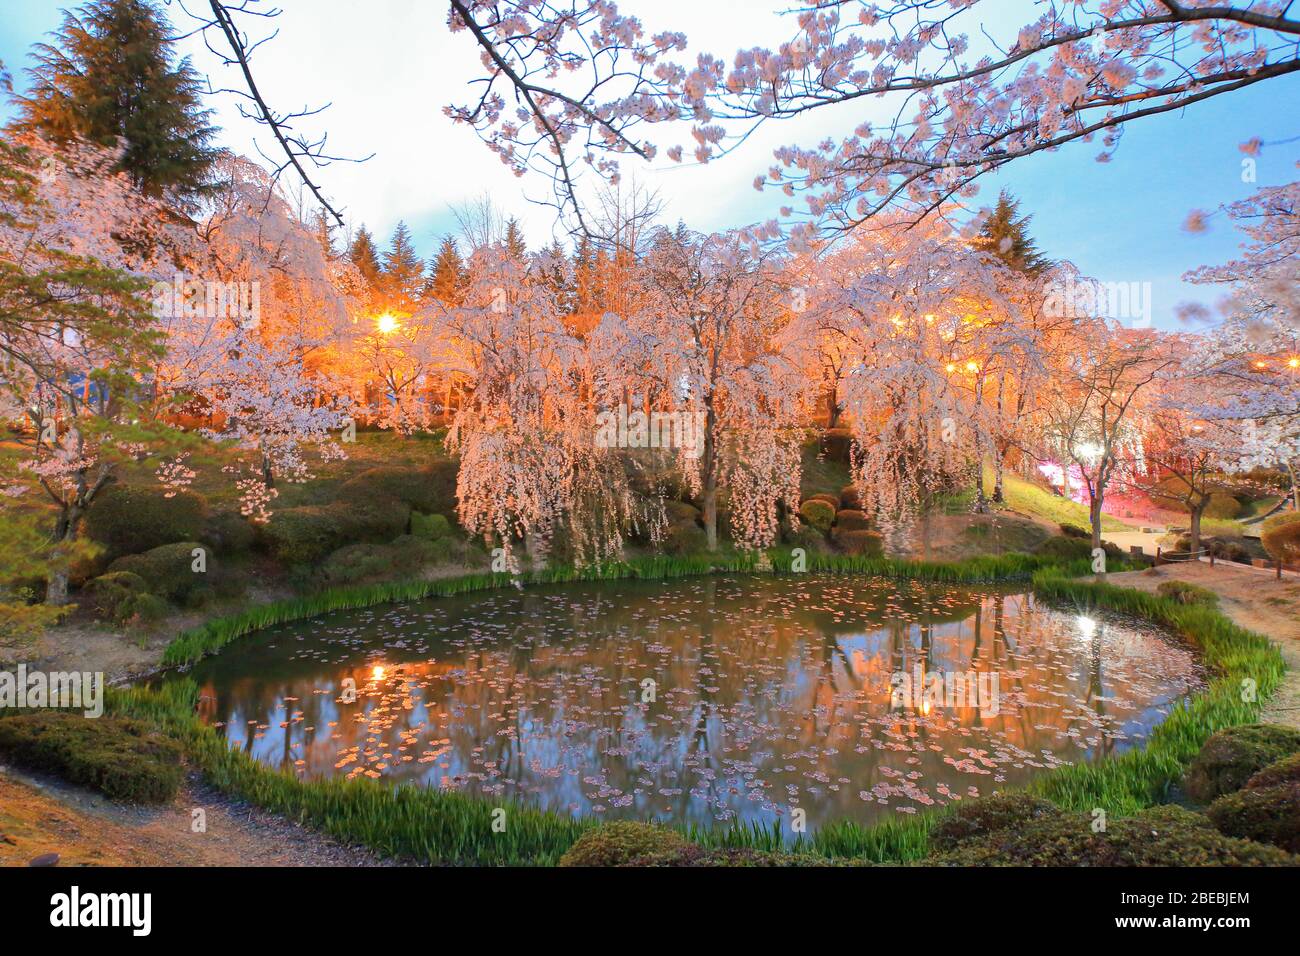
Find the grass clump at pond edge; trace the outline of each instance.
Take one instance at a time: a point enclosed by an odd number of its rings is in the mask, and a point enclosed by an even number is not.
[[[1035,592],[1050,604],[1072,604],[1083,611],[1111,610],[1167,626],[1199,648],[1212,683],[1153,730],[1147,748],[1101,762],[1061,768],[1043,776],[1029,790],[1075,812],[1102,807],[1115,819],[1157,804],[1206,740],[1216,729],[1257,720],[1260,704],[1279,683],[1285,665],[1266,639],[1234,625],[1215,610],[1102,583],[1069,579],[1085,569],[1074,564],[1064,566],[1033,556],[1014,554],[943,564],[836,555],[807,555],[808,572],[860,574],[955,583],[985,583],[1032,578]],[[110,696],[110,705],[129,713],[153,714],[178,734],[212,783],[275,812],[385,853],[431,862],[471,864],[554,864],[595,822],[477,798],[367,780],[299,780],[227,748],[223,739],[193,716],[193,684],[178,681],[159,692],[137,690]],[[795,558],[790,552],[775,552],[764,563],[758,554],[660,556],[579,569],[561,567],[520,576],[482,574],[441,581],[421,581],[342,590],[271,605],[210,624],[184,635],[167,650],[169,663],[190,662],[242,635],[267,626],[341,609],[517,585],[755,571],[792,572]],[[686,839],[703,850],[811,854],[833,861],[908,862],[931,853],[930,831],[946,817],[942,811],[866,827],[851,821],[831,822],[790,847],[778,825],[685,830]],[[493,809],[507,809],[505,832],[493,831]],[[177,691],[188,686],[190,701]]]

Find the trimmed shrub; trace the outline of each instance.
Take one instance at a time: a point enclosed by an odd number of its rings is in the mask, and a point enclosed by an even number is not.
[[[378,578],[407,575],[426,565],[450,558],[451,542],[450,538],[432,539],[411,535],[402,535],[389,544],[359,543],[345,546],[332,553],[322,566],[320,576],[326,586],[341,586]]]
[[[835,507],[825,501],[815,498],[804,501],[800,506],[799,513],[802,520],[807,524],[824,534],[830,530],[835,518]]]
[[[676,831],[650,824],[618,821],[594,827],[582,835],[559,860],[561,867],[617,866],[624,865],[637,858],[680,851],[690,844]]]
[[[1077,866],[1097,867],[1241,865],[1297,865],[1300,861],[1279,849],[1220,834],[1205,816],[1171,805],[1148,808],[1128,818],[1111,821],[1104,832],[1093,833],[1091,815],[1076,812],[1050,815],[958,844],[957,848],[924,861],[929,864],[965,866]]]
[[[1060,816],[1062,812],[1057,806],[1042,798],[1023,792],[990,796],[974,800],[963,800],[930,831],[929,842],[935,852],[946,852],[972,840],[979,839],[997,831],[1019,827],[1043,818]]]
[[[53,773],[72,783],[97,789],[112,799],[146,803],[164,803],[174,798],[182,778],[180,745],[138,720],[107,716],[91,720],[79,712],[45,711],[0,718],[0,752],[17,764],[39,772]]]
[[[680,522],[669,525],[661,545],[665,553],[675,555],[682,555],[702,551],[707,548],[707,535],[704,529],[693,522]]]
[[[151,592],[174,601],[185,601],[195,592],[210,588],[216,571],[210,549],[195,541],[186,541],[161,546],[140,554],[129,555],[118,559],[110,565],[109,572],[130,572],[141,577]],[[192,569],[194,559],[193,550],[203,548],[206,552],[206,571],[200,573]]]
[[[1300,751],[1300,732],[1279,725],[1254,724],[1226,728],[1212,735],[1189,766],[1184,777],[1184,786],[1189,795],[1201,803],[1210,803],[1219,796],[1242,788],[1253,775],[1276,761]]]
[[[1213,492],[1203,514],[1207,518],[1226,520],[1233,519],[1239,516],[1242,510],[1242,503],[1235,497],[1229,493]]]
[[[228,510],[215,510],[208,518],[199,539],[223,555],[236,555],[250,550],[256,542],[257,532],[253,525],[238,511]]]
[[[883,553],[883,542],[882,535],[878,532],[867,530],[841,531],[837,528],[834,537],[834,542],[843,552],[853,555],[869,557],[880,557]]]
[[[1035,548],[1034,553],[1039,556],[1064,562],[1091,559],[1092,555],[1090,533],[1088,538],[1084,538],[1060,536],[1050,537]]]
[[[702,513],[700,509],[689,503],[678,501],[665,501],[664,508],[668,521],[672,524],[683,523],[689,523],[702,524]]]
[[[135,596],[147,592],[147,586],[141,575],[128,571],[119,571],[105,574],[91,580],[84,586],[84,592],[98,615],[119,624],[125,622],[131,615],[126,607]]]
[[[1220,832],[1231,837],[1239,837],[1273,845],[1294,853],[1300,853],[1300,782],[1291,781],[1257,789],[1248,788],[1219,797],[1207,810],[1207,814]]]
[[[840,498],[840,507],[844,509],[857,510],[861,510],[861,497],[856,485],[850,484],[841,489]]]
[[[1091,539],[1091,531],[1087,529],[1073,524],[1065,523],[1061,523],[1059,527],[1063,535],[1070,538]]]
[[[1157,590],[1158,595],[1175,601],[1181,604],[1217,607],[1218,603],[1218,595],[1210,589],[1188,582],[1176,580],[1169,580],[1158,585]]]
[[[193,492],[179,491],[169,498],[166,489],[159,485],[136,486],[118,483],[105,489],[95,497],[86,513],[84,526],[87,536],[105,547],[107,560],[130,554],[142,553],[166,544],[194,540],[201,536],[206,520],[205,500]]]
[[[1300,783],[1300,752],[1272,763],[1257,773],[1251,776],[1245,787],[1253,789],[1261,789],[1284,783]]]
[[[820,439],[820,448],[827,460],[845,463],[849,463],[853,440],[851,430],[846,428],[832,428],[823,432]]]
[[[286,565],[315,563],[345,544],[359,542],[385,542],[406,531],[411,509],[406,504],[391,498],[373,498],[367,501],[339,502],[323,506],[307,506],[276,511],[261,531],[273,556]]]
[[[861,510],[851,509],[842,509],[835,514],[835,528],[842,532],[871,530],[871,521]]]
[[[1279,560],[1285,563],[1300,563],[1300,511],[1276,515],[1264,521],[1261,527],[1261,542],[1266,552],[1275,560]]]
[[[452,460],[443,460],[421,467],[380,466],[363,471],[343,483],[336,494],[336,501],[352,504],[371,501],[378,498],[395,500],[425,514],[454,513],[456,506],[456,485],[458,465]]]
[[[427,515],[417,511],[413,511],[410,518],[412,535],[421,538],[432,540],[436,540],[450,536],[452,532],[452,527],[450,522],[444,515],[438,514]]]

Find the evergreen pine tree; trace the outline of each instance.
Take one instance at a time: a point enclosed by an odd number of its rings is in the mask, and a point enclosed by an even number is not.
[[[988,249],[1010,267],[1019,271],[1035,274],[1041,273],[1053,264],[1041,254],[1034,239],[1027,232],[1032,216],[1018,216],[1019,203],[1003,189],[994,208],[982,226],[977,243]]]
[[[453,307],[462,304],[464,291],[468,281],[468,270],[461,256],[455,239],[446,235],[442,240],[436,255],[430,263],[424,294],[437,300],[448,307]]]
[[[382,282],[385,291],[395,305],[407,312],[413,312],[423,284],[423,262],[415,250],[410,232],[404,221],[399,221],[394,230],[389,249],[383,255]]]
[[[372,287],[378,285],[380,274],[380,267],[378,259],[378,252],[371,235],[363,224],[359,229],[349,249],[349,259],[357,268],[361,274]]]
[[[507,253],[511,257],[523,262],[527,252],[526,244],[523,238],[521,228],[517,219],[511,217],[506,224],[504,241]]]
[[[200,108],[200,80],[187,58],[175,59],[169,22],[153,0],[93,0],[75,11],[66,11],[52,44],[38,43],[32,52],[37,65],[28,70],[32,85],[29,95],[18,97],[19,117],[14,126],[59,143],[79,138],[110,148],[121,139],[124,150],[119,165],[145,193],[157,196],[170,194],[186,204],[209,188],[217,150],[207,145],[217,131],[207,123],[211,111]]]

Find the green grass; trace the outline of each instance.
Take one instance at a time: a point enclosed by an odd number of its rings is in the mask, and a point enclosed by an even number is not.
[[[930,563],[824,555],[809,555],[808,572],[859,574],[960,583],[1028,580],[1043,601],[1088,613],[1106,610],[1140,617],[1171,629],[1197,647],[1211,675],[1209,686],[1154,729],[1145,748],[1103,761],[1060,768],[1039,778],[1029,788],[1065,808],[1086,811],[1099,807],[1118,818],[1159,802],[1207,737],[1219,728],[1257,721],[1261,703],[1277,686],[1285,669],[1281,658],[1266,638],[1238,627],[1210,607],[1177,604],[1164,598],[1095,581],[1072,580],[1087,568],[1055,566],[1040,558],[1014,554],[952,563]],[[138,689],[110,694],[108,704],[112,712],[154,720],[183,742],[192,762],[218,787],[289,818],[383,853],[434,863],[486,865],[552,865],[595,820],[570,818],[516,804],[367,779],[305,781],[261,764],[242,751],[229,749],[224,739],[194,716],[197,687],[181,678],[164,684],[160,691]],[[182,635],[167,651],[170,663],[190,662],[253,630],[334,610],[514,585],[509,575],[484,575],[341,590],[259,608]],[[928,834],[944,810],[868,827],[846,820],[828,824],[792,849],[835,859],[904,862],[923,858],[929,851]],[[759,570],[760,558],[752,553],[648,558],[583,569],[557,568],[524,576],[527,583],[674,577]],[[790,850],[779,827],[737,826],[682,831],[702,846]],[[793,559],[789,551],[769,554],[771,573],[789,573]],[[493,809],[506,809],[505,832],[493,831]],[[1253,681],[1255,700],[1242,700],[1242,686]]]
[[[1010,473],[1004,473],[1003,481],[1005,505],[1012,510],[1056,524],[1071,524],[1085,529],[1090,527],[1088,508],[1067,498],[1056,496],[1042,486]],[[1133,526],[1112,516],[1103,514],[1102,531],[1120,531],[1133,530]],[[991,496],[993,485],[993,475],[991,467],[985,469],[986,492]]]

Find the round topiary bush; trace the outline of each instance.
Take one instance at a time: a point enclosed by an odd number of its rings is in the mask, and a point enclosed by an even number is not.
[[[87,582],[84,592],[98,616],[118,624],[124,624],[132,618],[152,618],[157,605],[142,599],[142,596],[154,597],[148,591],[148,586],[140,576],[132,571],[111,571]]]
[[[805,501],[801,504],[799,511],[801,519],[810,526],[824,534],[830,530],[835,518],[836,510],[833,505],[823,500],[813,498]]]
[[[1213,492],[1204,511],[1204,517],[1225,520],[1236,518],[1242,512],[1242,504],[1236,497],[1225,492]]]
[[[380,498],[396,500],[424,514],[443,513],[454,513],[456,506],[456,483],[458,467],[454,461],[447,460],[420,467],[382,466],[362,471],[342,484],[336,494],[336,500],[347,503],[365,502]]]
[[[636,858],[675,852],[685,848],[689,844],[678,832],[655,825],[621,821],[604,824],[590,829],[579,838],[560,859],[559,865],[563,867],[612,866],[624,865]]]
[[[835,545],[846,554],[869,557],[880,557],[883,553],[883,536],[878,532],[867,530],[841,531],[836,529],[834,540]]]
[[[174,601],[185,601],[194,592],[210,587],[216,573],[211,549],[195,541],[185,541],[154,548],[142,554],[129,555],[116,560],[110,565],[109,572],[130,572],[141,577],[151,592]],[[195,571],[195,550],[202,550],[204,571]]]
[[[251,549],[256,542],[257,532],[251,523],[241,514],[235,510],[222,509],[213,511],[206,520],[200,540],[223,555],[234,555],[243,553]]]
[[[702,551],[707,548],[707,536],[705,531],[693,521],[679,521],[668,526],[660,546],[665,553],[673,555],[683,555]]]
[[[1184,777],[1184,788],[1192,798],[1202,803],[1209,803],[1221,795],[1238,790],[1256,773],[1283,758],[1300,751],[1300,732],[1277,725],[1255,724],[1227,728],[1212,735],[1189,766]]]
[[[414,510],[411,515],[411,535],[431,540],[437,540],[451,536],[452,531],[452,524],[444,515],[438,514],[427,515]]]
[[[1268,554],[1275,560],[1279,560],[1287,564],[1300,562],[1300,512],[1278,514],[1264,521],[1261,527],[1261,543]]]
[[[822,433],[820,440],[820,448],[826,459],[847,464],[850,460],[853,439],[851,430],[846,428],[831,428]]]
[[[861,510],[862,506],[860,493],[856,485],[850,484],[841,489],[840,498],[840,507],[844,509]]]
[[[276,511],[261,531],[268,550],[283,564],[292,565],[315,563],[345,544],[359,542],[386,542],[405,532],[410,518],[410,507],[394,498],[377,497],[366,501],[305,506]]]
[[[1173,805],[1148,808],[1131,817],[1110,821],[1104,832],[1094,832],[1092,815],[1064,812],[995,831],[983,837],[965,840],[952,850],[926,859],[925,864],[959,866],[1063,866],[1080,867],[1296,865],[1300,860],[1277,848],[1219,834],[1206,817]]]
[[[1300,782],[1292,781],[1259,788],[1249,787],[1220,797],[1209,806],[1206,813],[1219,831],[1229,836],[1253,840],[1273,845],[1294,853],[1300,853]]]
[[[1300,752],[1272,763],[1251,777],[1246,784],[1246,788],[1260,789],[1284,783],[1300,782]]]
[[[141,553],[166,544],[194,540],[202,534],[207,516],[206,503],[202,497],[189,491],[177,491],[171,498],[161,485],[130,485],[118,483],[108,487],[95,497],[86,512],[84,528],[88,537],[105,547],[107,560],[130,554]]]
[[[1056,805],[1045,799],[1023,792],[1017,792],[962,801],[929,832],[930,847],[937,852],[949,851],[968,841],[982,838],[996,831],[1019,827],[1037,820],[1059,816],[1063,813]]]
[[[861,510],[843,509],[836,513],[835,522],[835,527],[842,532],[871,530],[871,521]]]
[[[680,501],[664,501],[664,510],[670,524],[683,523],[689,523],[700,524],[702,520],[702,514],[699,508],[691,504]]]

